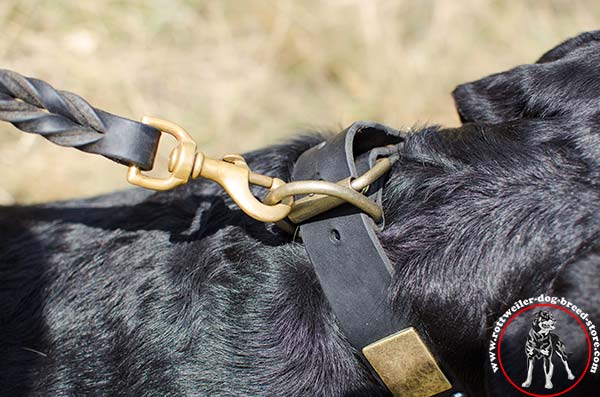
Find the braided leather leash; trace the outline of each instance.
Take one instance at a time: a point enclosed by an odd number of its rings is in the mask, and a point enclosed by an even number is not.
[[[42,80],[25,77],[15,72],[7,70],[0,70],[0,119],[11,123],[16,127],[26,132],[38,134],[56,144],[63,146],[74,147],[82,151],[102,155],[114,161],[128,165],[134,165],[145,171],[152,168],[161,132],[154,127],[117,116],[92,107],[89,103],[79,96],[70,92],[57,90]]]
[[[40,135],[56,144],[76,148],[85,152],[102,155],[112,160],[129,166],[128,181],[133,184],[155,190],[168,190],[199,177],[210,179],[220,184],[242,210],[255,219],[265,222],[278,222],[279,226],[291,232],[294,227],[282,220],[287,217],[295,224],[347,202],[357,207],[378,221],[382,215],[380,206],[362,194],[364,189],[387,172],[393,163],[393,158],[383,159],[374,167],[359,178],[342,180],[337,183],[325,181],[306,181],[287,183],[279,179],[252,172],[240,155],[228,155],[219,160],[210,159],[196,149],[196,144],[188,133],[178,125],[161,119],[145,117],[139,122],[123,118],[95,108],[80,96],[70,92],[57,90],[42,80],[25,77],[15,72],[0,69],[0,120],[8,121],[23,131]],[[171,153],[168,178],[156,178],[144,175],[140,171],[152,169],[161,133],[170,134],[177,139],[178,145]],[[269,193],[261,203],[250,193],[249,184],[257,185],[269,189]],[[294,196],[301,194],[311,195],[294,202]]]

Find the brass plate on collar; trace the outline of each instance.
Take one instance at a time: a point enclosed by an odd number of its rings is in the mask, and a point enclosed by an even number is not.
[[[452,388],[451,384],[442,372],[432,355],[416,330],[411,327],[386,337],[367,346],[362,349],[363,354],[394,396],[411,397],[429,397]]]

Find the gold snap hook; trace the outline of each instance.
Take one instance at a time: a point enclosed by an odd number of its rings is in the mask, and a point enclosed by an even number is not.
[[[290,213],[293,200],[285,200],[280,203],[272,205],[267,205],[260,202],[251,192],[249,187],[250,183],[272,190],[285,184],[285,182],[277,178],[268,177],[251,172],[243,159],[240,155],[229,155],[224,157],[224,160],[216,160],[205,157],[200,161],[195,162],[200,166],[194,172],[193,178],[202,177],[216,182],[221,185],[237,205],[247,214],[257,220],[264,222],[276,222],[282,220]]]
[[[152,126],[167,134],[171,135],[177,139],[178,145],[171,153],[168,167],[170,174],[167,178],[156,178],[142,174],[140,169],[135,166],[129,167],[127,179],[131,184],[154,190],[168,190],[188,182],[190,178],[202,177],[217,182],[246,214],[257,220],[264,222],[277,222],[285,218],[291,210],[293,198],[287,198],[274,205],[267,205],[260,202],[250,191],[250,183],[272,190],[285,185],[285,181],[251,172],[243,157],[237,154],[227,155],[221,160],[211,159],[196,151],[196,145],[192,138],[183,128],[172,122],[152,117],[145,116],[141,122]]]

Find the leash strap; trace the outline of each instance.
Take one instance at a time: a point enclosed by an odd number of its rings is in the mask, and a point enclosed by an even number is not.
[[[388,293],[393,272],[393,268],[375,233],[378,227],[369,217],[350,205],[342,205],[299,225],[302,239],[321,286],[342,330],[350,344],[364,355],[377,376],[395,396],[465,396],[452,387],[448,378],[449,373],[446,368],[442,371],[417,331],[393,311],[388,301]],[[303,153],[295,164],[292,180],[322,179],[328,181],[338,181],[350,176],[355,177],[371,167],[379,156],[396,154],[403,143],[403,136],[397,131],[382,125],[370,122],[356,122],[341,133]],[[383,182],[370,188],[368,195],[380,201]]]
[[[152,168],[161,133],[158,129],[145,124],[117,116],[95,108],[78,95],[69,92],[57,90],[45,82],[38,79],[29,78],[8,70],[0,70],[0,120],[8,121],[18,128],[26,132],[38,134],[58,145],[73,147],[85,152],[101,155],[119,163],[147,170]]]

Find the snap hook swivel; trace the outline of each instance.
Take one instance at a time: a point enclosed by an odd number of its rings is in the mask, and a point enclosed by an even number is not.
[[[250,190],[250,184],[273,190],[286,184],[283,180],[254,173],[250,170],[243,157],[237,154],[227,155],[221,160],[212,159],[207,157],[201,152],[197,152],[196,144],[190,135],[181,127],[175,123],[154,117],[144,116],[142,122],[176,138],[178,145],[171,153],[169,161],[169,176],[165,178],[157,178],[142,174],[141,170],[135,166],[129,166],[127,180],[132,184],[154,190],[168,190],[186,183],[191,179],[200,177],[217,182],[240,208],[244,212],[253,218],[262,222],[277,222],[285,218],[291,210],[294,198],[290,197],[274,205],[266,205],[259,201]]]

